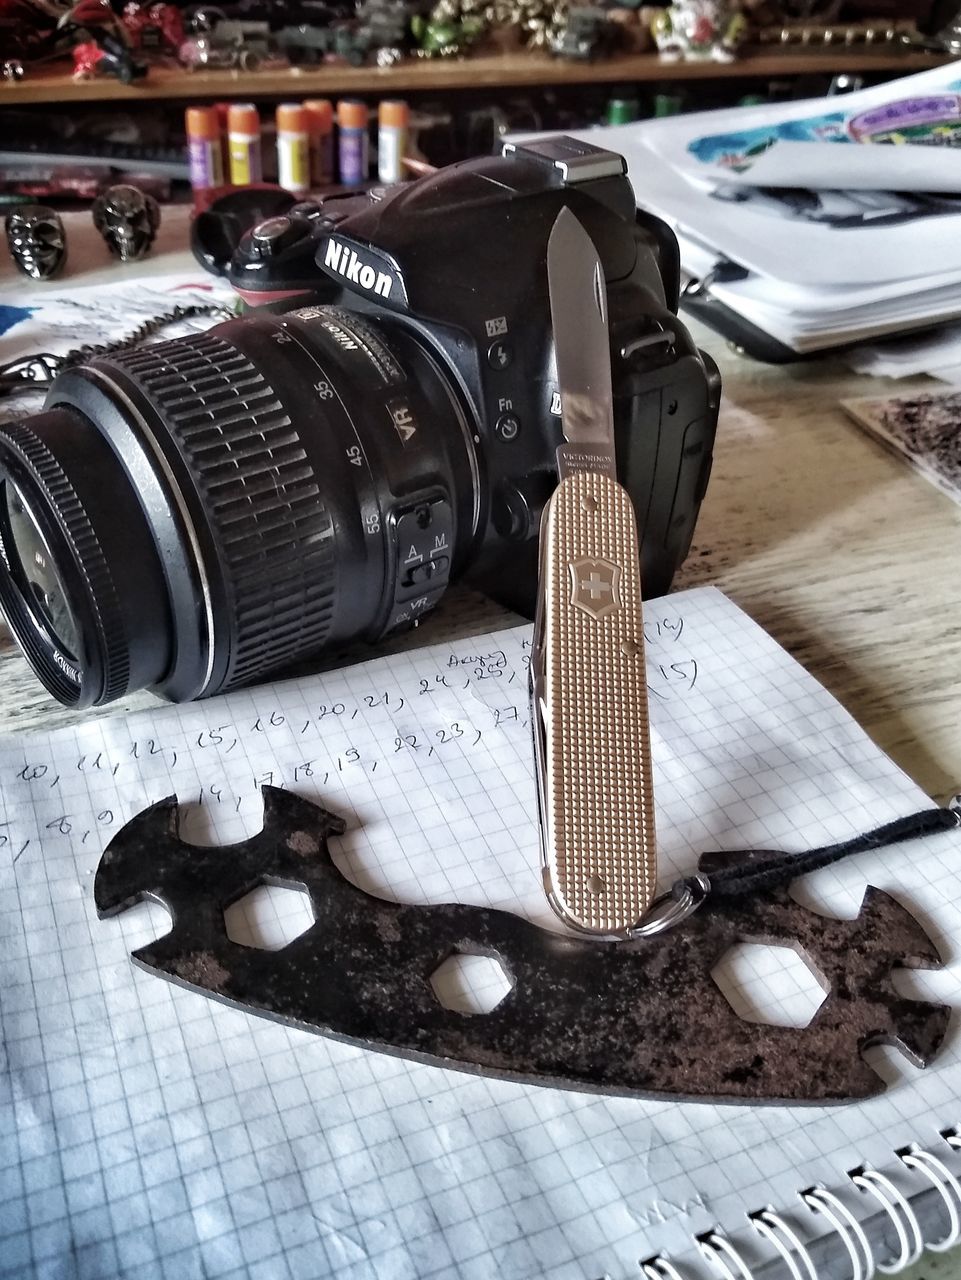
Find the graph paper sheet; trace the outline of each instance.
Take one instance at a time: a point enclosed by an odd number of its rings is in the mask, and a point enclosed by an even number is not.
[[[750,1259],[771,1256],[746,1227],[744,1213],[771,1204],[798,1215],[797,1190],[820,1181],[837,1186],[855,1164],[890,1165],[893,1151],[914,1140],[931,1143],[956,1115],[961,1086],[956,1028],[934,1066],[922,1074],[892,1053],[881,1065],[893,1083],[887,1095],[849,1108],[738,1107],[612,1099],[479,1078],[344,1046],[234,1010],[132,967],[128,951],[165,931],[166,912],[153,904],[98,922],[91,883],[104,842],[140,808],[174,791],[187,808],[185,833],[194,843],[228,843],[260,828],[259,784],[285,785],[347,816],[348,833],[332,844],[340,866],[367,890],[413,902],[456,900],[511,909],[558,928],[541,894],[527,701],[528,628],[516,628],[196,704],[3,743],[0,749],[0,1005],[4,1054],[0,1101],[0,1275],[183,1280],[235,1277],[364,1280],[590,1280],[639,1276],[638,1262],[661,1251],[693,1259],[692,1234],[722,1223]],[[926,797],[876,749],[835,701],[734,605],[710,588],[653,601],[646,610],[662,882],[692,868],[699,851],[721,847],[805,848],[843,838],[928,804]],[[958,1005],[961,843],[950,834],[847,861],[806,884],[807,899],[836,914],[855,914],[866,881],[896,894],[921,917],[951,962],[944,972],[911,976],[912,991]],[[799,1000],[798,969],[775,952],[741,974],[741,999],[760,1001],[774,1019],[790,1015]],[[248,902],[246,927],[268,944],[298,924],[298,909]]]

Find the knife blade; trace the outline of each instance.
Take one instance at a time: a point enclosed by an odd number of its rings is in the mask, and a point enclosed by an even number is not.
[[[542,520],[538,610],[531,670],[544,886],[553,909],[573,928],[595,934],[626,935],[641,920],[653,899],[656,882],[654,811],[637,528],[632,502],[616,478],[609,327],[603,269],[592,239],[567,207],[557,217],[547,247],[547,272],[564,441],[557,450],[559,480]]]

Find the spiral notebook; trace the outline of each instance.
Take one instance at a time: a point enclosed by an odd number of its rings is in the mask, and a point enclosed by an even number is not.
[[[285,785],[347,816],[348,829],[333,851],[344,872],[371,891],[410,902],[457,900],[508,908],[557,929],[538,884],[538,853],[527,702],[528,627],[514,627],[195,704],[122,718],[92,717],[76,728],[0,741],[0,1020],[0,1276],[85,1277],[389,1280],[717,1280],[841,1280],[911,1259],[924,1238],[937,1244],[957,1234],[961,1065],[956,1020],[935,1063],[923,1072],[887,1050],[872,1057],[890,1087],[871,1101],[840,1107],[723,1106],[601,1097],[468,1075],[338,1044],[225,1006],[132,967],[128,952],[166,930],[166,912],[156,903],[98,922],[90,893],[101,848],[121,824],[147,804],[176,791],[191,842],[229,843],[259,829],[261,784]],[[646,610],[661,873],[666,884],[704,849],[748,846],[799,850],[844,838],[931,803],[826,692],[741,611],[714,589],[697,589],[649,603]],[[806,906],[853,916],[867,881],[896,895],[921,919],[948,961],[943,971],[903,973],[905,992],[961,1006],[961,835],[951,834],[862,856],[809,878],[800,891]],[[817,997],[806,969],[792,953],[752,947],[730,958],[717,980],[743,1015],[782,1022],[808,1017]],[[306,927],[300,895],[259,890],[231,910],[231,935],[254,945],[278,945]],[[450,988],[468,1011],[490,997],[497,973],[467,965]]]

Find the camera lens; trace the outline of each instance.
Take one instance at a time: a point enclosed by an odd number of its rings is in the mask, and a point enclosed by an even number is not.
[[[49,392],[45,413],[0,427],[0,604],[24,653],[49,692],[69,706],[101,704],[148,685],[178,701],[205,696],[251,682],[327,647],[377,637],[416,614],[402,600],[432,603],[467,555],[478,519],[478,484],[469,423],[451,375],[423,336],[389,320],[317,305],[281,316],[268,313],[222,324],[203,334],[92,360],[60,375]],[[404,596],[410,529],[444,550]]]
[[[80,646],[80,637],[52,551],[22,495],[11,482],[5,487],[3,521],[9,532],[9,553],[17,575],[26,586],[25,595],[27,603],[32,601],[41,621],[53,640],[66,655],[76,655]]]
[[[0,604],[24,653],[48,690],[67,706],[82,707],[111,700],[157,679],[167,665],[170,642],[169,614],[160,563],[136,497],[124,480],[117,458],[89,422],[74,410],[57,408],[21,422],[0,425]]]

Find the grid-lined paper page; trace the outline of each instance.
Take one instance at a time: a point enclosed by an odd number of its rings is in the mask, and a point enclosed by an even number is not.
[[[195,843],[230,843],[260,829],[262,783],[286,786],[347,817],[348,832],[331,846],[340,867],[367,890],[405,901],[487,903],[559,928],[541,893],[527,698],[528,628],[512,629],[177,708],[3,743],[0,749],[0,1003],[5,1061],[0,1108],[0,1275],[74,1277],[290,1277],[592,1280],[638,1276],[638,1259],[691,1250],[692,1234],[721,1223],[738,1236],[746,1211],[774,1204],[793,1210],[799,1187],[837,1182],[857,1163],[884,1165],[913,1138],[930,1144],[955,1115],[961,1084],[955,1036],[923,1075],[899,1059],[888,1094],[845,1108],[724,1107],[602,1098],[475,1077],[347,1047],[228,1008],[131,966],[128,952],[166,930],[166,912],[150,904],[100,923],[92,906],[92,880],[103,845],[139,809],[175,791],[185,809],[183,833]],[[847,837],[929,803],[820,686],[718,591],[702,588],[650,603],[645,609],[662,882],[692,868],[700,851],[724,846],[802,849]],[[952,962],[946,971],[913,977],[913,991],[957,1005],[961,841],[949,835],[864,856],[818,875],[804,888],[810,900],[839,914],[855,914],[866,881],[895,893],[917,913]],[[779,951],[733,973],[742,999],[780,1020],[794,1016],[805,984]],[[262,893],[233,912],[230,933],[273,946],[305,926],[298,902]],[[747,1257],[770,1256],[744,1236]]]

